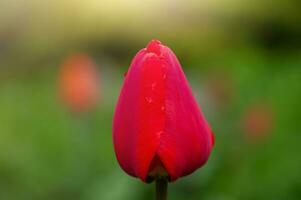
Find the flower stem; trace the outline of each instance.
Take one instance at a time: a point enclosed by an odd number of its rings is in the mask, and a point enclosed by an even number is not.
[[[167,178],[163,178],[163,177],[161,178],[157,178],[156,181],[156,200],[167,200],[167,192],[168,182]]]

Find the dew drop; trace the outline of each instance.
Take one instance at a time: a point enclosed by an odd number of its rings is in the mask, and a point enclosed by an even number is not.
[[[157,135],[160,137],[164,132],[163,131],[159,131],[158,133],[157,131]]]
[[[145,97],[145,99],[148,103],[152,103],[153,101],[154,100],[150,97]]]
[[[152,82],[151,89],[154,90],[157,84],[155,81],[153,84]]]

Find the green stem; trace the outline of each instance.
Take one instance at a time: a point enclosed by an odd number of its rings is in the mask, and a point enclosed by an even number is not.
[[[167,200],[167,191],[168,183],[167,178],[157,178],[156,181],[156,200]]]

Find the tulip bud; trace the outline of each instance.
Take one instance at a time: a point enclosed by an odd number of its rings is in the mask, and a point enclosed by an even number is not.
[[[97,102],[98,96],[98,79],[95,65],[89,57],[83,54],[77,54],[67,58],[62,64],[61,69],[59,76],[59,88],[60,96],[63,102],[68,106],[71,111],[76,112],[82,112],[91,110],[95,106]]]
[[[166,176],[171,182],[180,177],[188,175],[205,164],[211,152],[213,145],[213,135],[209,126],[199,108],[186,78],[180,64],[175,55],[169,48],[163,45],[158,40],[152,40],[147,46],[136,54],[126,75],[119,99],[116,107],[113,125],[113,138],[115,151],[117,159],[123,170],[132,176],[139,177],[142,181],[149,182],[158,177]]]

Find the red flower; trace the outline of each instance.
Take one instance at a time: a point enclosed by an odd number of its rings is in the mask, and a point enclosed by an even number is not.
[[[61,66],[61,70],[59,76],[59,89],[60,95],[64,103],[74,112],[79,112],[88,111],[96,105],[98,97],[98,81],[96,69],[95,65],[89,57],[83,54],[78,54],[68,57]]]
[[[147,47],[139,51],[133,60],[126,76],[115,112],[113,127],[113,137],[115,150],[117,158],[122,168],[130,175],[137,177],[146,182],[150,181],[157,176],[168,176],[171,182],[182,176],[188,175],[200,167],[205,164],[211,152],[214,141],[210,128],[199,108],[190,88],[183,71],[174,53],[167,47],[163,45],[157,40],[152,40]]]

